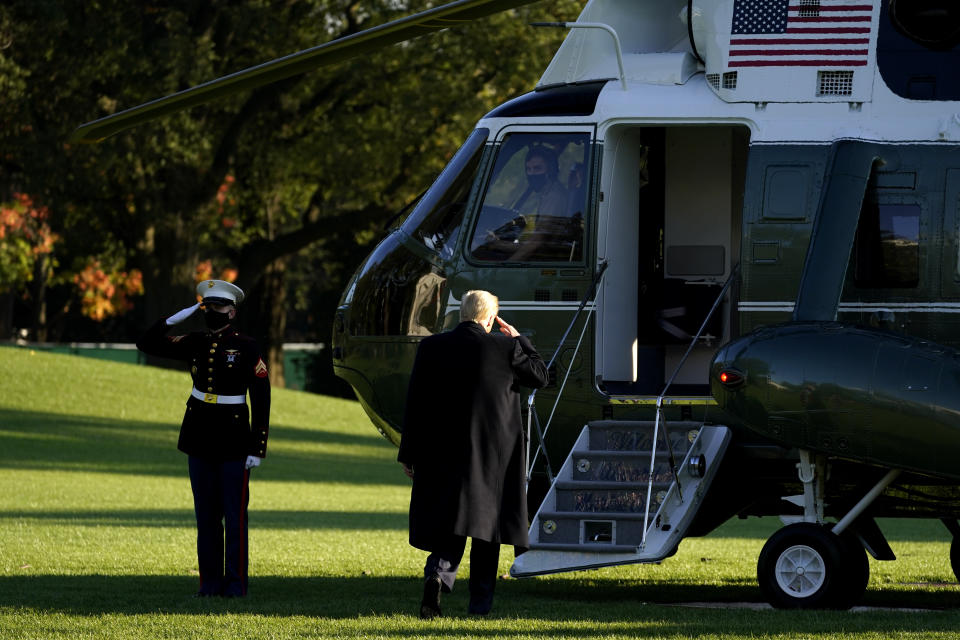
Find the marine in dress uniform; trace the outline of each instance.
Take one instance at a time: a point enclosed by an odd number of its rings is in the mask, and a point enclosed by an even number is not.
[[[497,316],[498,300],[486,291],[470,291],[463,295],[460,323],[454,330],[425,338],[419,345],[409,387],[398,460],[413,481],[409,515],[409,542],[413,546],[429,552],[424,569],[424,592],[419,615],[424,618],[440,616],[440,593],[452,590],[467,538],[471,537],[469,614],[486,615],[492,607],[500,544],[513,545],[517,553],[529,546],[525,481],[525,447],[520,405],[520,387],[539,388],[548,382],[546,366],[528,339]],[[501,327],[499,333],[489,333],[495,322]]]
[[[136,344],[144,353],[189,363],[193,385],[179,434],[178,449],[187,455],[197,526],[197,549],[200,578],[199,596],[219,595],[233,597],[246,595],[248,583],[248,537],[247,514],[250,469],[256,467],[266,455],[270,405],[270,387],[267,367],[256,342],[234,329],[231,323],[244,296],[240,288],[226,281],[208,280],[198,284],[197,293],[203,301],[155,322]],[[202,308],[207,330],[167,336],[173,326],[182,322]],[[249,410],[246,400],[249,393]]]

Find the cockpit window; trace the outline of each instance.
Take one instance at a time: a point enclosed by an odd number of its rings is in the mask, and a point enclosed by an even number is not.
[[[582,260],[585,216],[587,208],[590,138],[588,133],[547,134],[541,133],[518,133],[507,136],[501,144],[470,244],[470,255],[477,260],[495,262],[569,262]]]
[[[419,240],[446,260],[451,257],[459,232],[467,202],[480,162],[485,142],[489,133],[489,129],[477,129],[471,134],[404,222],[401,228],[409,235]]]

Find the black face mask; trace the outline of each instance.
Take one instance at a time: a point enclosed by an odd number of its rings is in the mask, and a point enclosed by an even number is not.
[[[205,322],[208,329],[215,330],[219,329],[227,325],[230,321],[229,312],[217,312],[209,309],[205,310],[204,317]]]
[[[538,192],[543,189],[546,184],[547,180],[547,174],[527,174],[526,178],[530,187],[533,191]]]

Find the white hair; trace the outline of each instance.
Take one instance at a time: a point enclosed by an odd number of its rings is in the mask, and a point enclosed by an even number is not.
[[[498,297],[484,290],[470,290],[465,293],[462,299],[460,310],[460,321],[473,321],[481,323],[485,320],[492,314],[497,314],[499,307],[499,302]]]

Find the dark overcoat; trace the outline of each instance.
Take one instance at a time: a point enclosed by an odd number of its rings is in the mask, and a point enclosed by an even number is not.
[[[540,388],[548,382],[546,366],[526,337],[511,338],[499,333],[487,334],[479,323],[463,322],[451,331],[426,338],[420,343],[410,380],[398,460],[414,469],[409,518],[409,544],[427,551],[438,551],[451,534],[528,548],[528,529],[525,484],[525,439],[521,415],[521,387]]]

